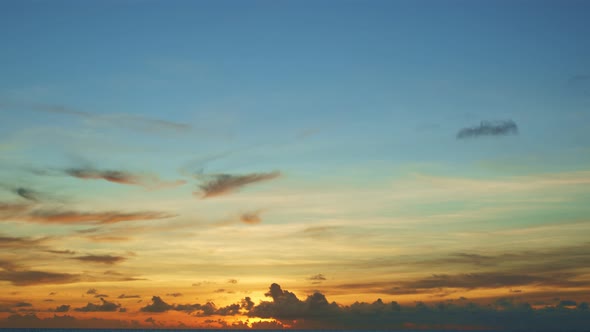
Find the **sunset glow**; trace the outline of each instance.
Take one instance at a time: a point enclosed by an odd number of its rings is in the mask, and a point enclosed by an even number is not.
[[[397,0],[241,1],[128,0],[74,1],[0,0],[0,327],[85,328],[421,329],[578,330],[590,326],[590,51],[590,1],[472,1],[466,0],[410,1]]]

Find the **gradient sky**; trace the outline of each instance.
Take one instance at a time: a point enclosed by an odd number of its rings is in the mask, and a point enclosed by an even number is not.
[[[63,327],[203,327],[388,328],[477,327],[516,328],[567,326],[576,329],[590,324],[590,127],[590,1],[148,1],[0,1],[0,327],[28,326]]]

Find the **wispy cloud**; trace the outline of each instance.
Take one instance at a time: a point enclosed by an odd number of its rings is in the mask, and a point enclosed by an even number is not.
[[[189,132],[192,128],[189,124],[182,123],[159,119],[155,119],[143,116],[128,114],[115,113],[109,114],[99,114],[82,111],[58,105],[53,105],[37,103],[38,104],[14,103],[0,103],[0,108],[16,108],[29,110],[37,112],[51,113],[65,116],[69,116],[84,120],[90,124],[121,128],[153,133],[154,132]]]
[[[39,193],[33,190],[26,188],[23,187],[13,188],[13,192],[20,197],[33,202],[37,202],[40,200],[39,197]]]
[[[103,180],[114,183],[129,185],[135,185],[144,187],[150,189],[160,189],[176,187],[185,184],[186,180],[165,181],[154,175],[136,174],[128,172],[113,170],[99,170],[92,168],[70,168],[63,171],[68,175],[81,179],[92,180]]]
[[[205,179],[199,187],[201,190],[202,198],[208,198],[228,194],[237,190],[247,185],[259,182],[271,180],[277,178],[282,174],[278,171],[275,171],[267,173],[254,173],[243,175],[219,174],[205,176]]]
[[[496,121],[492,122],[488,121],[482,121],[479,126],[470,127],[461,129],[457,134],[457,139],[461,139],[476,138],[482,136],[495,136],[514,135],[518,134],[518,127],[515,122],[511,120],[505,121]]]
[[[80,256],[71,258],[77,260],[84,262],[97,263],[111,265],[124,261],[126,258],[121,256],[101,255],[88,255],[84,256]]]
[[[6,271],[0,271],[0,280],[12,282],[11,283],[16,286],[25,286],[49,284],[61,284],[74,283],[80,281],[80,276],[75,274],[61,273],[50,272],[30,270],[28,271],[18,271],[8,270]]]
[[[73,211],[51,210],[34,210],[26,216],[26,219],[33,222],[52,224],[67,224],[90,223],[109,224],[127,221],[163,219],[173,217],[174,215],[158,212],[131,212],[131,213],[111,211],[105,212],[85,212]]]

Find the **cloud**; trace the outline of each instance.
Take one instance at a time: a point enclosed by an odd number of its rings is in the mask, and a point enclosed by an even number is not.
[[[120,306],[120,304],[112,303],[114,302],[109,302],[101,298],[101,303],[99,304],[87,303],[86,307],[77,308],[73,309],[76,311],[83,312],[114,312],[119,310]]]
[[[166,296],[176,297],[180,297],[184,295],[182,293],[178,293],[178,292],[176,293],[167,293]]]
[[[262,301],[247,312],[248,316],[275,320],[294,329],[355,329],[372,330],[376,329],[393,330],[414,330],[419,329],[444,330],[483,329],[529,331],[584,330],[590,321],[590,311],[575,306],[574,301],[565,302],[570,306],[558,306],[542,309],[533,309],[530,304],[506,299],[498,299],[494,305],[483,306],[467,301],[462,301],[457,304],[446,302],[428,304],[418,301],[415,306],[403,306],[394,301],[388,303],[378,299],[372,303],[356,302],[350,305],[340,305],[328,301],[324,294],[315,292],[304,300],[299,300],[295,294],[283,289],[277,284],[273,284],[265,295],[272,298],[272,301]]]
[[[14,307],[32,307],[32,304],[28,302],[18,302],[14,304]]]
[[[0,220],[4,220],[18,216],[25,212],[31,208],[31,204],[11,203],[4,203],[0,202]]]
[[[236,279],[229,279],[228,278],[227,283],[233,284],[237,284],[238,282],[238,280]]]
[[[69,305],[61,305],[57,307],[56,306],[55,312],[67,312],[69,311],[71,306]]]
[[[237,190],[247,185],[259,182],[271,180],[278,177],[282,174],[277,171],[266,173],[254,173],[242,175],[219,174],[206,176],[207,180],[199,186],[202,194],[202,198],[208,198],[228,194]]]
[[[117,127],[125,129],[129,129],[151,133],[158,132],[187,132],[191,130],[191,126],[187,124],[129,114],[98,114],[76,110],[59,105],[14,103],[9,105],[5,104],[0,104],[0,108],[17,108],[26,109],[37,112],[43,112],[70,116],[85,120],[88,124],[111,127]]]
[[[26,216],[26,220],[34,222],[53,224],[66,224],[89,223],[109,224],[127,221],[163,219],[173,217],[174,215],[158,212],[151,212],[147,211],[141,212],[118,212],[114,211],[100,212],[83,212],[75,211],[53,210],[34,210]]]
[[[472,127],[466,128],[461,129],[457,134],[457,139],[461,139],[476,138],[482,136],[495,136],[514,135],[518,134],[518,127],[515,122],[511,120],[505,121],[498,121],[492,122],[486,121],[482,121],[479,126]]]
[[[240,221],[247,224],[258,224],[261,222],[260,211],[253,211],[255,212],[243,213],[240,217]]]
[[[80,256],[71,258],[77,260],[85,262],[97,263],[104,264],[112,265],[113,264],[118,263],[126,259],[126,258],[121,256],[101,255],[88,255],[84,256]]]
[[[130,295],[122,294],[117,297],[119,299],[124,299],[137,298],[141,298],[141,296],[137,295]]]
[[[210,316],[215,315],[228,316],[237,315],[243,307],[243,303],[238,303],[218,308],[214,303],[208,302],[205,304],[183,304],[171,305],[162,300],[160,296],[152,296],[152,303],[140,308],[140,311],[145,312],[152,312],[181,311],[193,314],[197,316]]]
[[[172,310],[174,307],[165,302],[158,296],[153,296],[152,299],[152,303],[141,308],[140,311],[145,312],[165,312],[169,310]]]
[[[74,283],[80,281],[80,276],[75,274],[49,272],[32,270],[28,271],[14,271],[8,270],[6,271],[0,271],[0,280],[12,282],[11,283],[16,286],[26,286],[48,284],[61,284]]]
[[[98,289],[92,288],[88,290],[87,290],[86,294],[92,294],[90,295],[97,294],[98,291],[96,290]]]
[[[317,274],[309,277],[307,280],[312,281],[312,284],[319,284],[326,280],[327,280],[323,274]]]
[[[46,252],[56,254],[71,255],[76,254],[76,252],[71,250],[46,250]]]
[[[72,168],[64,170],[66,174],[76,178],[90,180],[97,180],[99,179],[114,183],[129,185],[135,185],[144,187],[150,189],[159,189],[170,188],[186,184],[186,180],[164,181],[153,175],[137,174],[122,171],[110,170],[99,170],[92,168]]]
[[[13,192],[20,197],[33,202],[37,202],[40,200],[39,197],[39,193],[30,189],[28,189],[23,187],[13,188]]]
[[[31,249],[31,247],[38,246],[43,242],[47,240],[47,238],[42,238],[34,239],[26,237],[16,237],[4,236],[0,234],[0,248],[11,249]]]

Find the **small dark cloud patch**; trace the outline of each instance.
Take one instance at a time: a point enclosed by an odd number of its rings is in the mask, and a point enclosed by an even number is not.
[[[307,280],[314,281],[323,281],[327,280],[325,276],[324,275],[320,273],[309,277]]]
[[[238,282],[238,280],[236,279],[229,279],[228,278],[227,283],[233,284],[237,284]]]
[[[13,306],[16,307],[20,307],[18,308],[27,307],[32,307],[32,304],[27,302],[18,302]]]
[[[53,299],[45,299],[42,301],[47,302],[55,302],[55,300]]]
[[[456,135],[457,139],[464,139],[477,138],[483,136],[497,136],[514,135],[518,134],[518,127],[514,121],[510,120],[504,121],[496,121],[492,122],[488,121],[482,121],[479,126],[469,127],[461,129]]]
[[[110,296],[106,294],[105,294],[97,294],[93,296],[96,298],[105,298]]]
[[[70,310],[71,306],[69,305],[61,305],[57,307],[56,306],[55,312],[68,312]]]
[[[231,193],[249,184],[271,180],[279,177],[281,173],[277,171],[266,173],[254,173],[243,175],[219,174],[202,176],[205,178],[199,187],[201,189],[201,193],[194,193],[197,194],[201,194],[203,198],[207,198],[219,196]]]
[[[166,296],[176,297],[180,297],[184,295],[181,293],[176,292],[174,293],[167,293]]]
[[[34,190],[22,187],[18,187],[13,189],[13,192],[20,197],[33,202],[38,202],[40,199],[40,194]]]
[[[76,308],[73,310],[80,312],[114,312],[119,310],[121,304],[117,304],[113,302],[109,302],[101,298],[101,303],[99,304],[87,303],[86,307]]]
[[[140,296],[138,295],[130,295],[122,294],[117,297],[119,299],[125,299],[136,298],[140,298]]]
[[[102,255],[87,255],[85,256],[80,256],[72,258],[73,259],[85,262],[104,264],[110,265],[121,262],[121,261],[125,260],[125,257],[120,256]]]
[[[240,217],[240,221],[244,223],[252,225],[257,224],[259,224],[262,220],[260,215],[260,211],[252,211],[254,212],[249,212],[241,214]]]
[[[71,255],[76,254],[76,252],[71,250],[46,250],[46,252],[55,254],[66,255]]]
[[[140,311],[145,312],[165,312],[173,309],[173,306],[167,303],[160,298],[162,297],[157,296],[153,296],[152,299],[152,303],[141,308]]]

